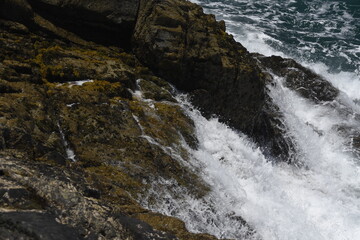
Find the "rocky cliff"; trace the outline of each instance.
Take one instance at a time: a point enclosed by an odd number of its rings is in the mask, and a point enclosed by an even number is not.
[[[139,203],[156,178],[173,180],[196,198],[206,195],[210,188],[198,176],[175,156],[185,160],[190,157],[185,146],[195,149],[197,145],[193,122],[183,111],[175,98],[173,87],[169,83],[191,95],[192,101],[207,116],[216,115],[223,121],[253,138],[269,156],[273,156],[275,160],[292,162],[291,152],[295,150],[291,139],[286,136],[281,121],[282,117],[267,94],[266,84],[273,82],[268,70],[289,76],[289,85],[296,89],[311,85],[314,91],[300,93],[315,101],[324,101],[336,97],[338,93],[333,87],[320,77],[291,60],[250,54],[243,46],[226,33],[224,22],[217,22],[214,16],[204,14],[199,6],[183,0],[145,1],[111,0],[100,1],[66,0],[5,0],[0,3],[0,157],[0,239],[168,239],[217,239],[211,235],[189,233],[182,221],[144,209]]]

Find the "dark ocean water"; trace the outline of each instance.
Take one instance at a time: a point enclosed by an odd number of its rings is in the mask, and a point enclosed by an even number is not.
[[[308,62],[320,62],[326,64],[331,72],[335,73],[340,71],[355,72],[359,73],[360,69],[360,0],[346,0],[342,1],[336,0],[260,0],[256,1],[242,0],[199,0],[195,1],[200,4],[209,12],[214,14],[220,19],[224,19],[228,24],[228,30],[239,38],[240,42],[244,39],[249,32],[260,32],[265,34],[263,41],[276,51],[281,52],[288,56]]]

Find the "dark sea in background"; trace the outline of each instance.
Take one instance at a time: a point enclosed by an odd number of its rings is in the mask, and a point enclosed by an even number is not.
[[[354,0],[335,1],[327,0],[259,0],[255,1],[243,0],[224,0],[220,1],[208,0],[198,0],[196,2],[202,5],[207,11],[216,15],[218,19],[224,19],[228,24],[228,30],[241,39],[252,32],[261,32],[267,36],[262,40],[275,50],[283,53],[288,56],[310,62],[321,62],[327,65],[332,72],[349,71],[360,71],[360,0]]]

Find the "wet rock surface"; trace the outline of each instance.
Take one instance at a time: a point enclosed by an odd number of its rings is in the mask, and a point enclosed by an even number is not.
[[[139,1],[131,0],[108,0],[99,2],[95,0],[90,1],[74,0],[67,1],[51,0],[28,0],[35,12],[54,23],[56,25],[69,30],[74,33],[87,40],[99,42],[108,45],[121,45],[127,49],[130,45],[129,39],[131,38],[132,30],[135,24]]]
[[[248,135],[260,144],[265,153],[278,159],[291,162],[291,153],[295,150],[282,125],[282,115],[267,94],[266,84],[273,79],[263,70],[269,68],[277,74],[288,78],[288,85],[314,101],[329,101],[337,96],[337,92],[322,78],[290,60],[275,57],[267,58],[254,56],[225,32],[224,22],[217,22],[213,16],[204,14],[200,7],[187,1],[166,0],[162,1],[97,1],[23,0],[9,1],[5,0],[0,3],[0,232],[0,238],[9,239],[53,239],[53,232],[63,239],[217,239],[207,234],[195,234],[187,231],[184,223],[178,219],[149,211],[140,206],[141,197],[146,195],[155,178],[173,181],[195,198],[206,196],[210,189],[185,163],[190,159],[188,148],[196,149],[198,143],[194,131],[194,123],[183,111],[173,94],[172,84],[191,95],[193,103],[208,117],[216,115],[224,122]],[[36,222],[47,224],[49,231],[39,228]]]
[[[139,17],[134,34],[134,49],[137,57],[153,69],[158,74],[176,85],[179,89],[194,93],[193,97],[195,102],[208,114],[216,114],[234,123],[241,129],[249,129],[250,123],[263,106],[264,102],[264,78],[245,48],[235,42],[233,38],[225,32],[224,23],[218,23],[213,15],[205,15],[200,7],[189,2],[168,0],[159,2],[155,1],[143,1],[140,8]],[[231,114],[234,110],[243,112],[242,116]]]
[[[31,21],[33,17],[34,14],[30,5],[26,0],[4,0],[0,2],[0,16],[3,18],[14,21],[20,22],[24,22]]]
[[[30,239],[53,240],[72,239],[77,240],[84,239],[75,229],[65,225],[60,224],[56,222],[55,217],[48,214],[36,212],[7,212],[3,213],[0,213],[0,239]]]
[[[317,103],[328,101],[332,101],[339,95],[339,90],[334,87],[331,83],[326,80],[321,76],[304,67],[295,61],[291,59],[286,59],[278,56],[274,56],[268,57],[261,56],[257,57],[261,62],[263,66],[277,75],[284,78],[286,83],[286,86],[298,92],[302,96],[311,100]]]
[[[63,31],[56,27],[48,25],[49,21],[37,21],[48,30],[31,30],[23,24],[1,19],[0,38],[0,90],[1,110],[0,129],[1,133],[0,144],[0,167],[2,173],[0,177],[1,213],[6,213],[3,227],[5,239],[30,238],[41,235],[51,239],[52,233],[63,232],[62,238],[76,239],[75,235],[82,239],[198,239],[196,234],[190,233],[183,227],[166,232],[152,221],[146,222],[140,218],[141,214],[156,214],[142,208],[135,199],[145,193],[151,184],[151,180],[159,176],[165,179],[173,179],[198,197],[204,196],[209,189],[196,174],[185,167],[167,151],[170,147],[176,149],[185,160],[189,155],[182,145],[182,141],[195,148],[197,141],[194,135],[193,123],[183,112],[172,95],[170,85],[141,64],[134,56],[116,47],[107,47],[86,41],[74,35],[69,35],[69,39],[64,39]],[[47,221],[52,230],[46,234],[31,223]],[[158,219],[164,222],[182,221],[156,213]],[[16,219],[21,216],[29,220],[20,223]],[[215,239],[210,235],[203,239]]]
[[[0,227],[4,229],[4,235],[8,232],[15,234],[5,239],[17,239],[17,234],[22,234],[30,239],[34,239],[35,236],[39,236],[39,239],[64,239],[64,237],[70,237],[70,239],[173,239],[172,235],[166,234],[155,230],[149,225],[142,221],[134,219],[124,214],[114,210],[111,205],[106,203],[103,199],[98,199],[87,196],[86,191],[91,186],[86,182],[83,170],[65,169],[50,165],[36,162],[31,163],[7,157],[1,159],[0,167],[6,172],[6,177],[24,188],[31,188],[38,199],[42,199],[43,204],[36,208],[22,209],[0,208]],[[130,220],[137,224],[130,229],[125,226]],[[29,201],[34,201],[34,196],[28,196]],[[57,238],[54,237],[59,233]]]
[[[180,89],[189,92],[192,97],[192,102],[208,117],[215,115],[222,121],[252,137],[262,148],[266,154],[280,160],[292,162],[291,156],[294,149],[293,143],[286,135],[281,122],[282,116],[267,94],[265,85],[271,76],[260,69],[257,62],[247,50],[230,35],[225,32],[224,22],[216,22],[214,15],[205,15],[200,7],[189,2],[168,0],[166,1],[143,1],[140,6],[139,15],[133,38],[134,51],[137,57],[162,77],[171,82]]]

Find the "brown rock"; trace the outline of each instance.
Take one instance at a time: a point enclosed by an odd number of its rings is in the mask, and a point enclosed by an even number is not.
[[[129,48],[131,36],[135,24],[138,8],[139,0],[108,0],[99,2],[95,0],[86,1],[82,0],[69,0],[65,1],[57,0],[28,0],[36,13],[49,20],[56,25],[75,33],[86,40],[94,41],[102,44],[120,46],[124,48]]]
[[[156,73],[170,82],[180,89],[191,93],[193,103],[207,116],[216,115],[223,121],[254,138],[263,148],[265,152],[282,160],[289,161],[290,152],[293,147],[290,139],[286,139],[281,121],[281,114],[276,109],[267,96],[265,88],[265,81],[269,76],[262,72],[253,58],[242,45],[236,42],[233,38],[225,32],[224,22],[216,22],[214,15],[205,15],[200,7],[187,1],[177,1],[173,0],[157,1],[141,1],[138,20],[135,29],[133,40],[134,49],[136,56]]]
[[[139,213],[161,216],[142,208],[136,201],[147,192],[153,180],[159,177],[173,181],[186,189],[195,197],[202,197],[209,191],[208,187],[198,176],[175,157],[169,149],[171,148],[184,159],[188,159],[188,153],[182,145],[184,139],[190,147],[196,147],[193,122],[184,114],[171,93],[169,84],[141,65],[134,56],[115,47],[110,48],[80,40],[75,43],[53,34],[49,34],[48,30],[59,30],[48,22],[46,30],[37,32],[18,23],[0,21],[5,27],[0,28],[0,109],[1,116],[0,123],[0,170],[0,193],[8,196],[0,202],[0,206],[9,211],[12,207],[27,219],[24,223],[36,236],[41,235],[46,236],[65,229],[91,239],[128,239],[147,240],[174,239],[178,232],[195,240],[197,235],[187,232],[181,220],[175,220],[178,224],[166,233],[158,231],[150,224],[136,218]],[[42,222],[48,220],[50,230],[45,232],[28,223],[32,220]],[[13,231],[7,227],[0,230],[7,233],[1,237],[11,235],[26,238],[16,231],[24,226],[18,223]],[[140,88],[143,90],[143,97],[131,93]],[[11,211],[6,221],[18,217]],[[42,212],[38,213],[26,214],[28,210]],[[77,85],[77,80],[90,80]],[[74,158],[69,155],[70,149],[75,153]],[[138,86],[134,79],[142,78]]]
[[[18,22],[27,23],[31,22],[33,17],[33,12],[31,7],[27,1],[25,0],[2,0],[0,3],[0,18],[2,18]]]
[[[332,84],[321,76],[304,67],[295,61],[291,59],[285,59],[281,57],[277,56],[266,57],[258,55],[257,59],[258,58],[261,62],[263,67],[268,69],[278,75],[284,77],[286,86],[300,93],[304,97],[310,99],[316,103],[327,101],[332,101],[338,96],[339,90],[335,88]]]

